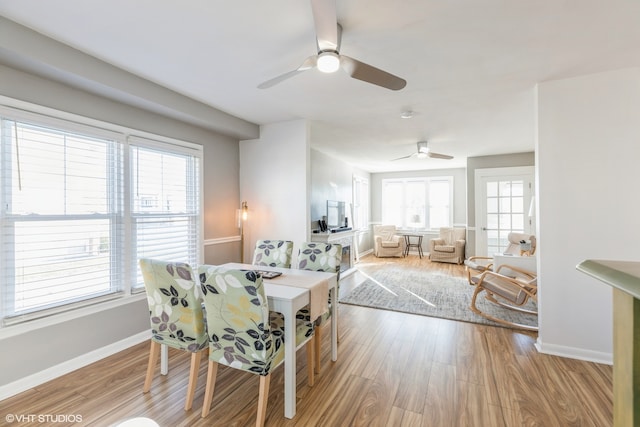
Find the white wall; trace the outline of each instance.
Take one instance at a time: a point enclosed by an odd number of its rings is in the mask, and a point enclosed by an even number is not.
[[[640,180],[640,69],[634,68],[541,83],[538,88],[537,188],[539,244],[538,257],[540,296],[540,328],[538,346],[544,352],[609,363],[612,359],[612,293],[609,287],[577,271],[574,266],[585,259],[607,259],[640,260],[640,246],[636,240],[640,199],[637,184]]]
[[[245,229],[245,262],[251,262],[255,242],[260,239],[292,240],[294,244],[294,257],[301,243],[307,240],[310,232],[310,203],[309,199],[310,189],[310,168],[309,127],[304,119],[261,126],[259,139],[240,141],[240,188],[241,200],[247,202],[249,209],[249,217]]]

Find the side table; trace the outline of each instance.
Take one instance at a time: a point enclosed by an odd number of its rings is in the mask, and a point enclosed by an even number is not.
[[[409,252],[410,248],[417,248],[420,259],[423,257],[422,244],[423,235],[414,235],[404,234],[405,242],[405,250],[404,255],[407,256]],[[418,240],[412,242],[412,238]]]

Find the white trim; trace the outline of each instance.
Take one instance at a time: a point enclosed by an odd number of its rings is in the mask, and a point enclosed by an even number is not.
[[[611,365],[613,365],[613,354],[593,351],[572,347],[565,346],[554,344],[544,344],[539,337],[535,344],[536,349],[541,353],[558,356],[575,359],[596,363]]]
[[[66,374],[112,355],[150,339],[150,331],[144,331],[137,334],[98,349],[89,352],[41,371],[0,387],[0,400],[8,398]]]
[[[38,115],[40,120],[45,116],[60,121],[66,121],[74,126],[98,128],[105,132],[116,133],[123,137],[134,137],[150,139],[202,151],[204,145],[184,140],[180,140],[173,138],[148,132],[141,130],[99,120],[73,113],[63,111],[0,95],[0,110],[5,109],[23,117],[29,117],[34,118],[34,114]]]
[[[241,238],[238,234],[238,236],[232,236],[219,238],[211,239],[207,239],[203,241],[204,246],[216,245],[221,244],[229,243],[239,241],[241,240]]]

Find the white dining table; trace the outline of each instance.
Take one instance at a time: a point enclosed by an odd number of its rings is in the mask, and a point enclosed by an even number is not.
[[[333,273],[252,265],[239,263],[228,263],[220,266],[233,269],[245,269],[282,272],[282,276],[287,278],[287,284],[277,284],[278,278],[264,280],[265,293],[269,304],[269,309],[283,314],[285,323],[284,358],[284,383],[285,387],[284,398],[284,416],[290,419],[294,417],[296,412],[296,312],[310,302],[310,291],[306,288],[293,285],[295,277],[299,277],[308,284],[310,280],[320,282],[327,281],[332,303],[329,308],[331,315],[331,355],[332,361],[337,361],[337,327],[338,321],[337,308],[337,274]],[[166,375],[168,371],[168,351],[166,346],[162,346],[161,355],[161,373]]]

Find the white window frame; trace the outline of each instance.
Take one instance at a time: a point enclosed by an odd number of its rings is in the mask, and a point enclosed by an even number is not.
[[[0,265],[4,271],[0,277],[0,330],[28,321],[63,313],[82,312],[81,308],[91,305],[102,304],[106,307],[111,305],[114,300],[138,299],[143,288],[136,288],[138,273],[137,260],[134,260],[135,248],[128,249],[132,242],[130,185],[131,181],[129,159],[129,140],[137,138],[169,152],[178,152],[187,153],[195,158],[198,166],[194,176],[197,195],[197,220],[194,226],[197,231],[195,239],[195,264],[202,262],[203,228],[202,220],[203,204],[203,149],[201,145],[160,136],[68,113],[62,112],[0,96],[0,116],[12,121],[27,122],[42,126],[100,138],[107,138],[116,141],[122,152],[121,170],[120,175],[124,181],[122,192],[119,196],[123,204],[121,208],[123,237],[118,247],[111,250],[112,254],[120,252],[116,264],[121,264],[120,269],[119,282],[111,286],[112,291],[102,296],[85,298],[75,302],[71,301],[45,308],[14,315],[8,299],[13,295],[15,282],[5,278],[4,272],[6,266],[1,263],[10,263],[12,255],[8,252],[6,237],[0,234]],[[0,203],[3,208],[3,222],[7,220],[4,209],[6,203],[4,190],[0,189]],[[73,215],[67,215],[65,219],[73,219]]]
[[[454,180],[453,176],[435,176],[431,177],[417,177],[387,178],[381,180],[381,201],[382,205],[381,214],[383,223],[396,225],[401,230],[407,230],[428,232],[437,230],[440,227],[434,227],[431,225],[430,210],[430,186],[432,182],[439,182],[446,181],[449,185],[449,226],[453,226]],[[410,227],[406,221],[407,197],[407,185],[411,183],[423,183],[425,187],[425,203],[423,215],[425,227]],[[389,184],[400,184],[402,193],[401,197],[402,201],[402,220],[399,225],[386,216],[384,207],[389,201],[385,200],[385,186]]]
[[[355,218],[351,218],[354,230],[359,231],[365,231],[369,229],[370,201],[370,193],[369,180],[363,176],[353,175],[353,200],[352,202],[353,210],[352,214]]]

